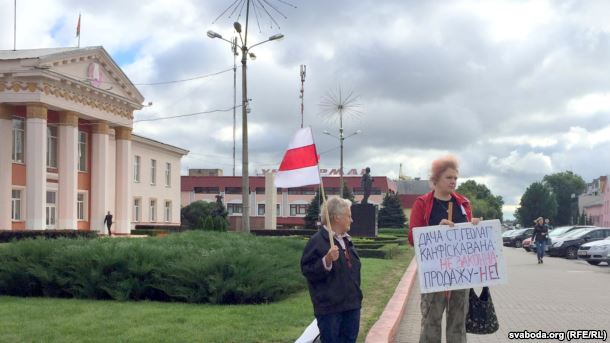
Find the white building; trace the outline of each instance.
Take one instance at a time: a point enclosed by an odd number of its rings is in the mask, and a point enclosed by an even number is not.
[[[110,210],[114,217],[113,232],[128,234],[134,225],[180,225],[180,160],[188,151],[132,134],[133,112],[142,108],[143,97],[102,47],[68,48],[0,51],[0,230],[80,229],[106,233],[103,223],[105,214]]]

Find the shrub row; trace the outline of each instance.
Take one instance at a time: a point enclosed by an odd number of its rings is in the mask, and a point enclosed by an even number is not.
[[[399,248],[398,244],[387,244],[377,249],[369,249],[371,248],[359,249],[358,247],[358,253],[361,257],[370,258],[391,259],[398,254],[400,248]]]
[[[151,300],[222,304],[263,303],[281,299],[304,288],[305,283],[299,270],[299,259],[304,246],[303,239],[257,237],[235,233],[201,232],[186,232],[165,237],[143,238],[84,239],[26,240],[11,243],[0,249],[0,294],[20,296],[39,296],[126,300]]]
[[[19,240],[31,238],[48,238],[48,239],[61,237],[74,239],[75,238],[94,238],[98,236],[96,232],[92,231],[66,230],[34,230],[18,231],[2,230],[0,233],[0,243],[4,243],[9,242],[15,240]]]
[[[251,233],[258,236],[299,236],[310,237],[319,230],[303,229],[277,229],[275,230],[251,230]]]

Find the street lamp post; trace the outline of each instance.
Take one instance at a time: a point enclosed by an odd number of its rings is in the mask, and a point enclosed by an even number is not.
[[[241,61],[242,67],[242,232],[250,233],[250,215],[249,211],[250,207],[249,200],[249,179],[248,156],[248,132],[247,113],[249,113],[247,91],[247,57],[249,54],[252,59],[256,57],[249,51],[256,46],[260,45],[273,40],[277,40],[285,37],[281,34],[276,34],[271,36],[266,40],[255,44],[249,47],[247,45],[248,20],[246,18],[246,28],[244,36],[242,37],[242,30],[240,22],[234,22],[234,29],[238,34],[242,44],[240,48],[242,55]],[[233,46],[236,42],[232,42],[224,38],[219,34],[211,30],[207,32],[207,36],[212,39],[217,38],[227,42]]]
[[[340,143],[340,168],[339,172],[340,176],[340,197],[343,198],[343,174],[344,176],[343,169],[343,142],[348,138],[358,134],[362,132],[360,129],[347,136],[344,136],[344,130],[342,124],[342,114],[340,113],[339,117],[340,119],[339,136],[336,136],[325,130],[323,133],[332,137],[339,139]]]

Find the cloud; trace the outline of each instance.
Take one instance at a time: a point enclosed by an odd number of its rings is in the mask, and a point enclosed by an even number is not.
[[[286,38],[255,47],[256,60],[248,60],[249,136],[250,171],[277,166],[291,134],[300,126],[300,64],[306,64],[304,124],[312,126],[324,167],[339,167],[339,140],[322,134],[323,130],[338,134],[338,121],[322,118],[319,104],[326,93],[340,85],[354,90],[360,97],[364,116],[343,118],[346,135],[361,129],[361,133],[344,140],[345,169],[370,166],[374,175],[396,176],[401,162],[407,175],[427,178],[431,160],[450,152],[461,160],[461,178],[481,181],[506,200],[505,217],[516,205],[527,186],[547,174],[570,169],[588,180],[609,173],[610,101],[610,24],[606,19],[610,3],[586,1],[490,1],[459,0],[448,2],[383,0],[364,0],[351,2],[312,0],[290,0],[297,8],[272,1],[288,18],[276,15],[279,28],[265,17],[251,17],[248,40],[250,45],[281,31]],[[232,22],[245,20],[229,13],[218,18],[230,1],[154,0],[148,2],[49,0],[44,7],[34,2],[18,2],[17,48],[74,46],[77,15],[82,12],[81,46],[105,46],[133,82],[140,84],[193,78],[232,68],[234,60],[228,42],[206,37],[206,30],[214,30],[229,39],[233,36]],[[233,163],[233,112],[228,110],[177,119],[135,123],[133,132],[190,150],[191,154],[184,159],[183,168],[222,168],[230,175]],[[137,85],[141,92],[153,105],[135,114],[137,119],[229,109],[233,106],[233,70],[217,75],[164,85]],[[12,0],[0,0],[0,49],[13,49]],[[236,99],[241,104],[241,65],[238,57]],[[237,173],[241,173],[241,134],[237,133]],[[237,128],[241,130],[241,108],[236,109]]]

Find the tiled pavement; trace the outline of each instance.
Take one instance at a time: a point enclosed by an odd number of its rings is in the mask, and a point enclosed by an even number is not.
[[[585,329],[606,330],[610,335],[610,267],[606,265],[592,266],[583,261],[577,261],[558,258],[545,257],[544,264],[538,266],[535,254],[526,252],[522,249],[504,247],[504,254],[506,258],[508,278],[508,284],[491,288],[492,296],[501,328],[493,335],[468,335],[468,342],[508,342],[508,332],[527,330],[531,332],[544,331],[563,331],[571,329]],[[418,342],[420,329],[419,284],[416,278],[396,338],[397,343]],[[533,342],[537,340],[516,340],[526,342]],[[600,340],[589,340],[588,342],[600,342]]]

